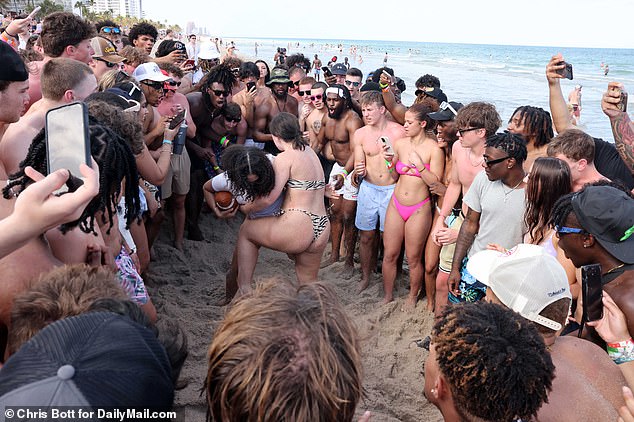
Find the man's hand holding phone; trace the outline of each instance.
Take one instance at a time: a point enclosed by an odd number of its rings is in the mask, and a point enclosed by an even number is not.
[[[381,85],[390,85],[390,86],[394,84],[392,75],[391,75],[386,71],[384,69],[381,73],[380,77],[380,81],[379,81]]]
[[[604,93],[602,97],[601,106],[604,113],[610,118],[615,117],[623,113],[620,106],[622,102],[622,94],[624,91],[624,87],[622,83],[616,82],[609,82],[607,90]]]
[[[558,55],[553,56],[549,62],[546,67],[546,77],[550,85],[551,84],[558,84],[560,80],[565,77],[562,75],[562,71],[566,68],[565,62],[561,53],[556,54]]]

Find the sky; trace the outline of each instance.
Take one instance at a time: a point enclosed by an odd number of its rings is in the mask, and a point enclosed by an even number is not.
[[[381,3],[377,0],[316,1],[280,0],[241,0],[236,2],[212,0],[143,0],[143,9],[147,18],[179,24],[183,29],[188,21],[193,21],[198,27],[208,27],[211,35],[227,38],[234,37],[259,38],[311,38],[343,40],[378,40],[550,46],[567,47],[634,48],[634,0],[530,0],[526,1],[502,0],[448,0],[435,2],[416,0],[399,0]]]

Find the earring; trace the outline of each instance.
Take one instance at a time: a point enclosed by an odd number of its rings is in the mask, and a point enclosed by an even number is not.
[[[586,244],[583,245],[584,248],[588,248],[590,246]]]
[[[433,394],[437,393],[436,392],[436,390],[435,389],[431,389],[431,391],[429,391]]]

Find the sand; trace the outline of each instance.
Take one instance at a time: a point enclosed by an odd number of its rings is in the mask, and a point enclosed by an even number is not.
[[[368,289],[359,295],[355,294],[358,273],[350,280],[343,279],[339,274],[343,268],[343,263],[337,263],[319,271],[320,279],[334,287],[349,316],[354,320],[362,340],[363,366],[365,397],[357,409],[359,416],[367,409],[373,413],[372,421],[442,421],[441,413],[423,397],[423,364],[428,352],[416,346],[413,340],[421,339],[430,333],[434,315],[424,310],[424,302],[419,303],[414,313],[406,313],[401,310],[407,292],[405,279],[397,280],[396,301],[381,306],[382,289],[380,276],[375,276]],[[161,318],[176,318],[188,333],[189,355],[180,377],[188,385],[176,393],[175,405],[179,420],[196,422],[205,420],[206,404],[200,392],[207,370],[206,354],[215,328],[223,317],[227,308],[213,305],[224,297],[224,275],[229,265],[241,219],[219,220],[209,214],[201,214],[201,227],[206,240],[201,242],[185,241],[184,253],[171,246],[171,222],[166,222],[154,249],[154,258],[146,278],[150,294]],[[262,248],[256,272],[256,281],[274,276],[295,281],[293,262],[284,254]]]

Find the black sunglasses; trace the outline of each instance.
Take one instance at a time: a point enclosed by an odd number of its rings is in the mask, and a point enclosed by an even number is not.
[[[225,119],[227,122],[240,123],[242,119],[240,118],[231,118],[225,117]]]
[[[294,81],[296,82],[291,81],[293,85],[294,85],[298,87],[300,82],[298,81]]]
[[[322,94],[319,94],[317,95],[309,97],[311,98],[311,101],[320,100],[321,100],[323,96]]]
[[[105,63],[108,68],[113,68],[118,66],[118,64],[114,63],[112,63],[103,59],[95,57],[93,57],[94,60],[99,61]]]
[[[462,129],[458,129],[457,132],[459,135],[460,136],[464,136],[464,133],[480,129],[482,129],[482,127],[474,127],[472,128]]]
[[[100,31],[107,34],[113,33],[114,34],[120,34],[121,32],[120,28],[114,27],[102,27]]]
[[[159,82],[150,82],[142,81],[141,84],[145,85],[158,91],[163,89],[163,84]]]
[[[356,82],[348,80],[345,80],[345,84],[348,86],[352,86],[357,87],[360,85],[360,82]]]
[[[417,97],[421,95],[422,94],[426,94],[434,90],[434,88],[429,87],[425,87],[422,89],[417,89],[415,92],[415,96]]]
[[[483,159],[484,163],[486,167],[490,167],[494,165],[502,162],[513,157],[507,156],[505,157],[493,160],[490,160],[485,157]]]
[[[171,80],[173,81],[166,81],[166,85],[167,84],[170,86],[180,87],[181,83],[180,81],[178,82]]]
[[[308,96],[310,95],[310,91],[298,91],[298,95],[300,96],[304,96],[304,95]]]
[[[221,95],[225,97],[228,97],[231,93],[231,91],[215,90],[211,90],[215,96],[220,97]]]

